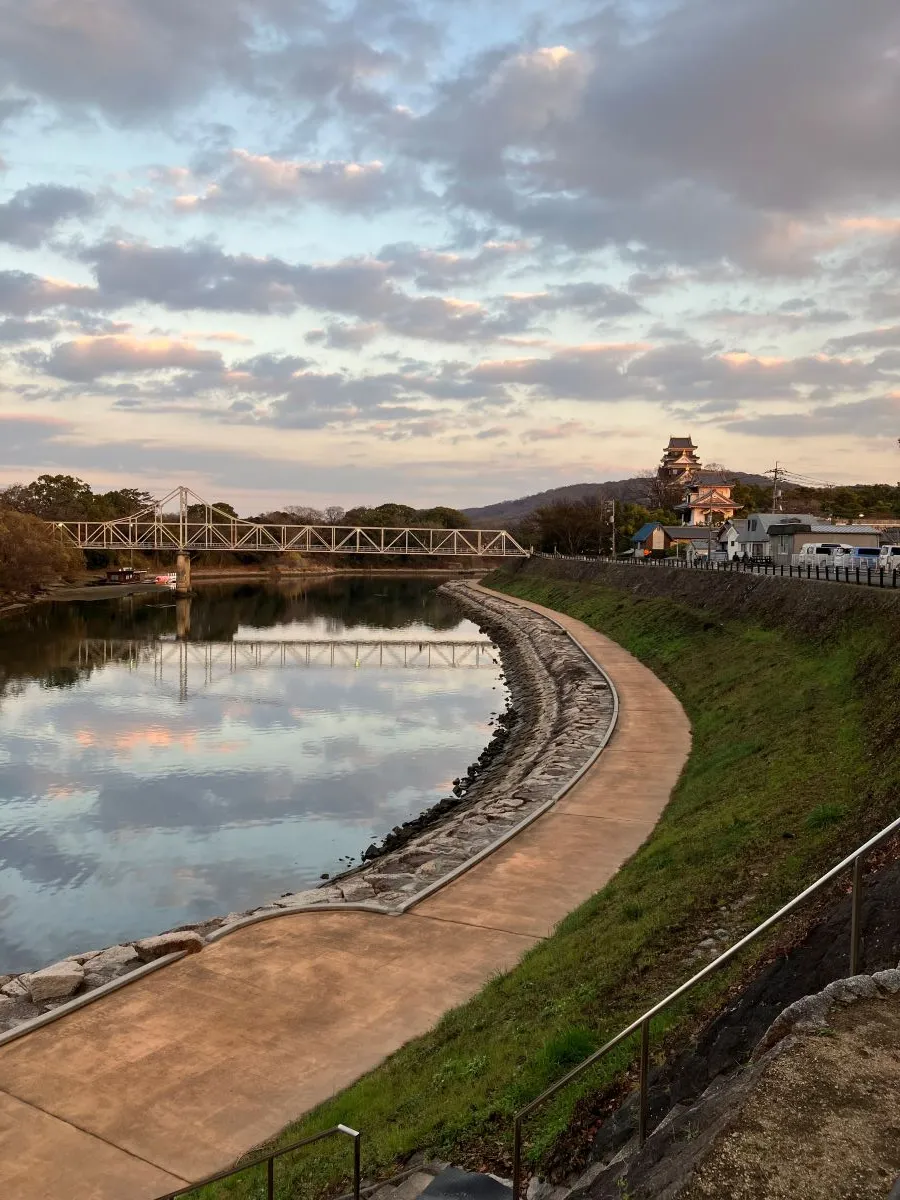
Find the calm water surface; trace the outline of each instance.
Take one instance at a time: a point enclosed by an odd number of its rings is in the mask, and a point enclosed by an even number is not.
[[[435,593],[439,580],[359,577],[275,587],[256,583],[203,588],[188,606],[168,594],[73,605],[42,606],[17,620],[0,623],[0,972],[30,969],[70,953],[158,932],[171,926],[256,906],[343,868],[371,842],[443,796],[491,737],[491,718],[506,702],[496,652],[445,644],[487,640]]]

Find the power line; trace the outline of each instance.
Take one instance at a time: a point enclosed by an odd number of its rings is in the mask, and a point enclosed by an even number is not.
[[[765,474],[772,475],[775,482],[779,481],[786,482],[808,487],[833,489],[842,486],[833,481],[804,476],[797,472],[791,471],[777,463],[774,468],[768,469]]]

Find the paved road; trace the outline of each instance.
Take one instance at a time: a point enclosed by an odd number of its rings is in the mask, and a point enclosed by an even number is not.
[[[498,969],[507,970],[566,914],[604,885],[648,835],[667,800],[690,750],[690,726],[678,702],[660,681],[622,648],[576,620],[558,618],[606,669],[620,694],[620,721],[607,749],[563,801],[496,853],[400,918],[357,912],[300,913],[251,926],[0,1049],[0,1197],[10,1200],[100,1200],[146,1200],[222,1167],[349,1083],[478,990]]]

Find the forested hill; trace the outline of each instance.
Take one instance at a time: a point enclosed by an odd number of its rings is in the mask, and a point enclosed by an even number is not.
[[[648,485],[649,479],[645,477],[634,477],[621,480],[571,484],[522,497],[503,501],[491,505],[462,509],[466,516],[475,524],[484,527],[495,524],[514,524],[541,507],[565,501],[569,502],[596,497],[599,491],[607,498],[639,504],[649,504]],[[771,488],[771,481],[764,476],[735,471],[727,471],[728,477],[750,486]]]

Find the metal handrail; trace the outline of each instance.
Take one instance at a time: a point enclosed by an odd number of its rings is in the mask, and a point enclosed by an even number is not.
[[[572,561],[649,568],[662,568],[745,573],[786,578],[792,578],[861,585],[891,590],[900,589],[900,571],[892,568],[854,568],[825,565],[797,564],[758,560],[747,562],[735,560],[709,562],[705,557],[693,562],[678,558],[642,558],[579,554],[571,555],[536,552],[534,556],[551,560]]]
[[[728,961],[759,936],[848,868],[852,868],[851,928],[850,935],[850,976],[857,974],[859,966],[859,952],[863,857],[875,846],[892,833],[900,831],[899,817],[850,854],[741,939],[613,1037],[581,1063],[516,1113],[514,1119],[513,1164],[513,1200],[520,1200],[522,1179],[522,1124],[527,1117],[593,1066],[610,1051],[639,1029],[641,1034],[639,1077],[639,1146],[646,1141],[649,1112],[648,1078],[649,1067],[650,1021],[657,1015]]]
[[[156,1198],[156,1200],[174,1200],[187,1196],[208,1185],[242,1173],[263,1163],[267,1163],[267,1181],[266,1200],[274,1200],[274,1166],[275,1160],[291,1152],[338,1134],[346,1135],[353,1140],[353,1200],[360,1200],[361,1168],[361,1132],[340,1123],[329,1129],[302,1139],[287,1146],[275,1149],[239,1166],[227,1169]]]

